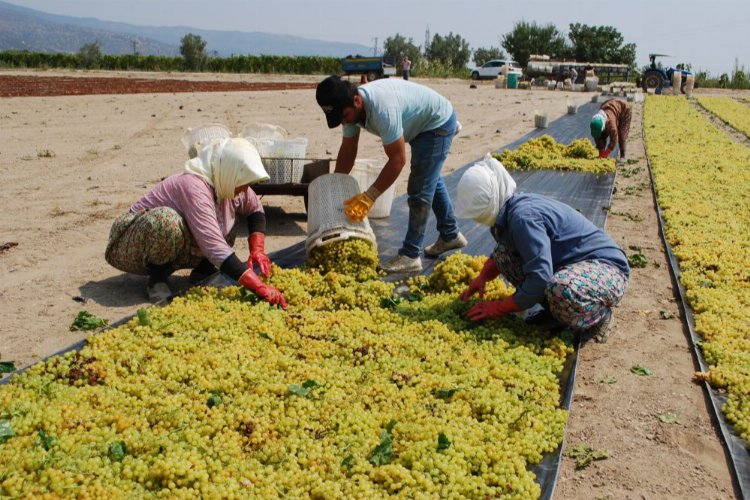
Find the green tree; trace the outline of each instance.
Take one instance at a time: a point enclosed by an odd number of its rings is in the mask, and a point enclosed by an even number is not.
[[[85,44],[79,49],[78,58],[80,68],[89,69],[94,69],[99,68],[102,59],[101,44],[98,40],[93,43]]]
[[[504,51],[499,48],[493,47],[485,48],[481,47],[474,50],[473,58],[474,64],[478,67],[491,60],[496,59],[506,59],[506,55]]]
[[[392,58],[396,66],[400,68],[400,63],[405,55],[412,61],[412,75],[416,73],[423,62],[423,58],[420,47],[415,45],[411,37],[407,39],[400,34],[396,34],[395,36],[386,38],[383,44],[383,50],[384,56]]]
[[[180,53],[183,58],[184,69],[191,71],[202,71],[206,66],[208,59],[208,55],[206,51],[206,42],[198,35],[187,33],[181,40]]]
[[[736,70],[732,76],[731,83],[731,87],[735,89],[744,89],[748,88],[749,84],[747,75],[743,70],[739,69],[740,70]]]
[[[457,69],[464,68],[468,62],[471,54],[468,42],[459,35],[451,33],[444,37],[438,34],[435,35],[429,45],[425,50],[425,56],[431,62],[450,69]]]
[[[570,51],[561,32],[552,24],[541,26],[535,22],[529,23],[525,21],[517,22],[511,32],[503,36],[502,46],[521,67],[526,67],[531,54],[545,54],[554,59],[567,57]]]
[[[635,65],[636,45],[632,43],[625,44],[623,36],[612,26],[590,26],[578,23],[569,24],[570,30],[568,36],[572,44],[573,57],[580,62],[591,62]]]

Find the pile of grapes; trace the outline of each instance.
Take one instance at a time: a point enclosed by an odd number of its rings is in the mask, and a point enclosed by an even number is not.
[[[750,183],[750,149],[731,140],[682,98],[648,98],[645,105],[645,136],[659,202],[665,221],[665,234],[679,263],[681,281],[694,314],[696,332],[702,337],[700,348],[709,367],[707,372],[698,374],[699,378],[708,380],[714,387],[726,392],[727,400],[722,409],[741,437],[750,444],[750,217],[747,188]],[[716,102],[703,100],[702,105]]]
[[[515,150],[507,150],[499,154],[492,154],[508,169],[526,170],[531,169],[546,169],[572,171],[580,171],[594,173],[609,173],[615,171],[615,163],[613,159],[600,159],[597,150],[588,139],[578,139],[567,145],[557,143],[550,135],[544,135],[538,138],[529,140]]]
[[[273,269],[272,284],[282,290],[289,303],[288,312],[271,306],[240,288],[195,288],[165,306],[142,310],[126,324],[91,336],[83,350],[55,357],[31,367],[0,388],[0,496],[111,498],[305,498],[380,498],[390,496],[433,498],[539,497],[541,491],[529,467],[560,445],[568,412],[560,407],[559,373],[572,349],[568,341],[538,331],[514,317],[474,325],[464,318],[468,305],[456,297],[478,272],[484,259],[457,254],[438,266],[432,276],[412,280],[407,292],[394,295],[394,285],[375,279],[360,279],[339,271],[318,272],[322,262],[303,269]],[[488,298],[504,297],[514,291],[498,280],[488,290]],[[339,248],[335,255],[351,255],[353,249]]]

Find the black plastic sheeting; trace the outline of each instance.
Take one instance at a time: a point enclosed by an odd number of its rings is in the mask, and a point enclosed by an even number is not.
[[[579,211],[600,228],[604,228],[616,174],[597,174],[540,170],[509,172],[517,183],[517,192],[541,194],[566,203]],[[595,102],[581,105],[577,114],[564,116],[554,121],[545,129],[535,129],[518,140],[495,151],[500,152],[506,149],[514,149],[528,140],[547,134],[559,142],[567,144],[578,138],[587,137],[590,117],[600,107]],[[383,219],[371,219],[370,223],[376,236],[381,262],[392,257],[400,247],[405,233],[408,214],[406,194],[394,199],[390,217]],[[488,228],[468,219],[461,219],[458,224],[469,243],[461,252],[473,255],[490,255],[495,245]],[[555,452],[545,455],[541,463],[531,468],[536,475],[541,488],[541,499],[552,499],[559,470],[564,442]],[[573,397],[578,357],[578,340],[576,340],[574,353],[569,357],[559,377],[561,384],[561,407],[569,410]],[[305,241],[268,254],[272,261],[283,268],[297,267],[305,263]],[[456,187],[461,176],[475,162],[472,162],[444,177],[449,192],[454,200]],[[204,281],[205,285],[220,287],[235,284],[220,273]],[[423,274],[430,274],[441,259],[422,258]],[[424,242],[430,243],[439,236],[434,226],[435,220],[432,214]],[[86,345],[84,339],[40,361],[68,352],[79,350]],[[111,329],[126,323],[136,315],[131,315],[112,324],[105,329]],[[0,385],[8,383],[13,375],[25,371],[27,367],[1,380]],[[388,276],[388,281],[395,281],[405,276]]]
[[[736,488],[740,493],[741,498],[750,499],[750,445],[738,435],[732,424],[727,421],[722,409],[728,397],[715,389],[707,382],[703,380],[702,385],[710,403],[714,421],[719,428]],[[695,330],[694,313],[687,299],[686,291],[679,278],[681,273],[678,261],[665,235],[665,223],[662,209],[659,205],[650,157],[646,155],[651,180],[652,194],[657,211],[660,235],[668,256],[673,283],[677,291],[682,311],[686,320],[693,357],[703,372],[708,371],[709,366],[703,356],[699,346],[703,339]]]
[[[605,225],[615,174],[597,174],[540,170],[528,171],[510,171],[517,184],[517,191],[523,193],[537,193],[562,201],[576,209],[602,229]],[[369,220],[376,237],[381,263],[393,257],[401,246],[408,219],[408,210],[405,194],[393,200],[390,218]],[[565,115],[551,123],[547,129],[535,129],[518,140],[499,149],[495,152],[516,148],[527,140],[548,134],[561,143],[569,143],[588,134],[590,117],[598,108],[598,103],[583,104],[576,115]],[[462,252],[476,255],[492,253],[494,242],[487,228],[468,219],[461,219],[459,223],[461,231],[470,243]],[[305,263],[305,241],[269,254],[272,261],[281,267],[296,267]],[[461,176],[475,162],[471,162],[443,178],[451,196],[455,200],[455,190]],[[434,216],[430,216],[424,243],[431,243],[438,238]],[[429,274],[439,260],[422,258],[423,273]]]

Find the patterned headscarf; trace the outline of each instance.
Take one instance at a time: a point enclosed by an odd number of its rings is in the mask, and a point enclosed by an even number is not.
[[[258,151],[249,141],[243,138],[226,138],[214,140],[198,152],[198,156],[189,160],[185,164],[185,171],[203,178],[214,188],[219,199],[232,199],[235,195],[235,189],[240,186],[256,183],[270,179],[264,168]]]
[[[465,172],[459,181],[457,189],[456,214],[462,218],[472,218],[477,222],[491,227],[494,225],[500,209],[516,191],[516,183],[501,163],[488,153],[482,160],[476,163]]]

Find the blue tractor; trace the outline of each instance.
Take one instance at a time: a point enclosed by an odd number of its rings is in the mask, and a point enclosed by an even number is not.
[[[641,85],[644,91],[647,91],[649,88],[654,89],[656,94],[660,94],[663,88],[669,88],[672,83],[672,78],[675,71],[681,71],[682,75],[680,92],[685,93],[686,77],[692,73],[688,70],[669,67],[665,68],[660,63],[656,64],[656,57],[672,57],[665,54],[649,54],[650,64],[643,72],[641,79]]]

